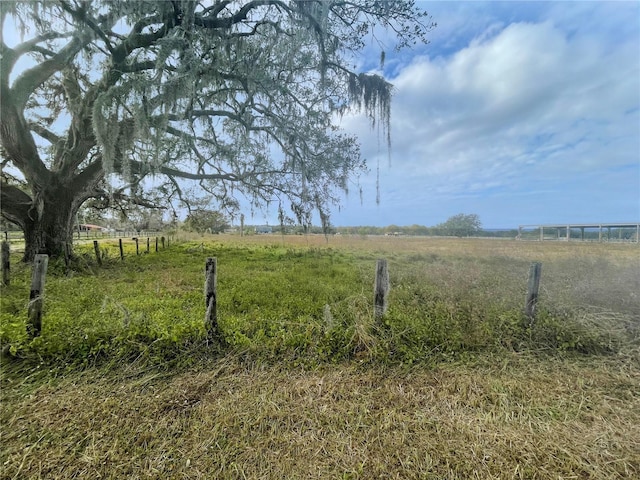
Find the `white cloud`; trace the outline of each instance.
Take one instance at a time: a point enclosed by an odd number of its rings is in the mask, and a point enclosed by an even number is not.
[[[615,39],[605,17],[598,29],[582,29],[574,22],[568,27],[570,16],[557,13],[570,9],[554,4],[549,12],[538,13],[547,20],[505,24],[505,28],[496,28],[501,22],[484,18],[485,27],[468,41],[465,47],[443,55],[415,57],[391,79],[396,89],[392,110],[392,167],[387,170],[384,148],[360,118],[345,118],[346,128],[359,134],[366,158],[380,160],[384,172],[382,181],[383,201],[403,202],[409,206],[416,195],[410,185],[424,185],[420,196],[433,199],[444,196],[461,198],[470,195],[523,195],[534,187],[561,194],[565,178],[592,174],[626,166],[640,168],[640,55],[637,24],[634,32],[623,35],[617,29]],[[411,198],[402,198],[402,192],[411,192]],[[562,28],[552,20],[557,15]],[[405,181],[407,188],[397,188]]]

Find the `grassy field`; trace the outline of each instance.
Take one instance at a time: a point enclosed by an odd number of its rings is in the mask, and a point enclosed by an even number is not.
[[[623,478],[640,476],[640,253],[638,245],[433,238],[258,236],[241,238],[221,235],[172,244],[168,250],[136,257],[130,244],[122,265],[115,244],[105,243],[104,267],[98,268],[88,249],[70,272],[61,264],[52,263],[47,280],[42,336],[31,342],[25,336],[25,323],[30,271],[13,261],[11,286],[2,288],[0,339],[11,346],[12,358],[2,364],[0,478]],[[204,323],[203,272],[206,256],[218,257],[219,322],[226,345],[207,345]],[[373,321],[373,279],[376,258],[388,258],[391,284],[390,308],[382,323]],[[543,262],[539,315],[533,326],[522,315],[529,265],[533,260]]]

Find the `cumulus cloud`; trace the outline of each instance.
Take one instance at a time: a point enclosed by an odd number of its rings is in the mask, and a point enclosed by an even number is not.
[[[624,33],[603,25],[586,30],[572,22],[564,9],[554,5],[549,11],[537,12],[536,21],[499,22],[486,17],[483,28],[455,51],[446,48],[434,54],[416,56],[399,69],[391,80],[396,88],[392,110],[392,167],[387,169],[384,148],[361,118],[346,118],[344,125],[363,139],[364,155],[383,167],[383,201],[404,202],[410,206],[411,199],[401,197],[411,184],[423,184],[420,196],[435,198],[444,196],[461,198],[476,194],[487,197],[506,194],[525,195],[538,190],[561,194],[570,178],[612,175],[616,169],[639,169],[640,50],[637,23],[634,31]]]

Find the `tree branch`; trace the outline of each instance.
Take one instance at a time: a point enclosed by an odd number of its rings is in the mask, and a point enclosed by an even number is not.
[[[54,145],[61,141],[63,139],[41,125],[34,122],[30,122],[29,125],[30,130],[34,132],[41,137],[49,142]]]
[[[158,171],[163,174],[173,178],[179,178],[195,180],[216,180],[239,181],[241,177],[237,175],[233,174],[224,174],[220,173],[214,174],[194,173],[186,172],[165,166],[164,167],[160,167]]]
[[[50,76],[66,67],[76,54],[90,42],[90,38],[84,34],[82,39],[79,35],[72,40],[53,57],[22,73],[16,80],[11,90],[14,104],[19,111],[23,110],[29,97],[37,87],[43,83]]]
[[[21,56],[26,53],[33,51],[39,51],[43,48],[38,46],[38,44],[45,41],[60,38],[70,37],[70,34],[64,34],[56,32],[49,32],[44,34],[39,35],[16,46],[14,50],[16,57],[17,58]]]
[[[9,48],[3,41],[0,45],[0,52],[1,56],[0,61],[0,70],[2,70],[4,76],[8,79],[9,75],[19,58],[26,53],[35,51],[52,56],[55,54],[49,50],[39,46],[38,44],[44,41],[59,38],[67,37],[70,35],[53,32],[48,32],[50,33],[43,34],[22,43],[13,48]]]
[[[82,101],[82,90],[78,81],[71,66],[70,66],[62,70],[62,84],[72,113],[79,113],[78,111]]]
[[[124,73],[134,73],[141,72],[147,70],[152,70],[156,68],[156,61],[145,61],[126,65],[119,67],[119,72]],[[172,70],[171,68],[167,70]]]
[[[227,29],[247,19],[249,13],[253,10],[262,6],[277,6],[290,13],[291,10],[288,5],[279,0],[255,0],[247,3],[235,14],[230,16],[221,18],[217,16],[223,9],[217,9],[211,14],[207,16],[197,15],[194,20],[195,25],[210,29],[217,29],[222,28]]]
[[[16,167],[21,170],[28,182],[34,186],[42,187],[48,183],[50,178],[49,172],[40,158],[34,139],[21,111],[12,104],[9,90],[4,82],[0,82],[0,97],[2,101],[0,105],[0,140],[4,151]]]
[[[64,10],[70,13],[74,19],[81,23],[87,24],[99,38],[103,41],[107,48],[110,53],[113,54],[114,50],[109,39],[101,27],[97,24],[96,20],[92,18],[87,14],[86,9],[82,10],[75,10],[70,7],[65,1],[59,0],[60,3]]]
[[[24,222],[32,205],[32,200],[29,195],[19,188],[2,181],[0,185],[0,193],[1,215],[8,220],[24,228]]]

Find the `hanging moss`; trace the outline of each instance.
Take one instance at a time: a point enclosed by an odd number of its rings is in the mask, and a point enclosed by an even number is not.
[[[386,138],[387,147],[390,158],[391,142],[390,119],[391,111],[392,85],[379,75],[366,74],[362,73],[358,75],[352,73],[349,75],[348,84],[348,91],[349,97],[354,106],[357,110],[362,111],[368,116],[372,128],[375,128],[377,122],[382,124],[382,131]],[[376,203],[380,204],[379,162],[378,160],[376,180]]]
[[[362,73],[357,75],[351,72],[348,81],[348,91],[349,97],[354,107],[358,110],[363,111],[368,116],[373,127],[375,127],[377,121],[382,123],[383,129],[387,137],[387,142],[390,148],[390,110],[392,94],[392,85],[379,75]]]
[[[104,170],[108,174],[113,172],[114,168],[116,153],[116,149],[118,138],[118,126],[116,114],[108,102],[108,97],[104,94],[99,96],[94,105],[92,116],[92,125],[98,145],[102,147],[102,162]]]

